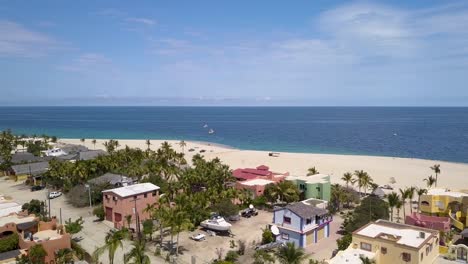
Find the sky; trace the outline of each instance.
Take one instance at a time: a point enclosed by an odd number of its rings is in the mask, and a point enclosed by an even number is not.
[[[275,105],[306,106],[468,106],[468,2],[420,0],[404,1],[339,1],[333,0],[293,1],[83,1],[45,0],[41,1],[0,0],[0,106],[45,105],[242,105],[265,106]]]

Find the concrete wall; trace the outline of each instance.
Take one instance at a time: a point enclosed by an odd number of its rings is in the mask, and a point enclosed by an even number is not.
[[[282,241],[286,243],[290,242],[294,243],[297,247],[304,247],[304,239],[302,235],[296,232],[279,227],[280,233],[281,234],[277,237],[277,241]]]

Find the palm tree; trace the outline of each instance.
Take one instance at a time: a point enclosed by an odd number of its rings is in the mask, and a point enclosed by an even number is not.
[[[400,197],[399,196],[396,192],[393,192],[387,195],[387,197],[388,205],[389,203],[390,213],[391,220],[393,223],[393,210],[396,206],[399,201],[400,201]]]
[[[440,168],[440,164],[436,164],[430,167],[431,169],[432,170],[433,170],[436,176],[435,179],[435,187],[437,187],[438,177],[438,173],[439,175],[441,171]]]
[[[395,207],[397,210],[397,223],[401,222],[400,221],[400,209],[401,209],[403,204],[401,200],[398,200],[398,201],[395,206]]]
[[[367,190],[370,188],[368,187],[373,185],[373,181],[371,177],[366,173],[365,174],[362,179],[362,183],[361,181],[362,186],[364,189],[365,197],[367,194]]]
[[[302,248],[297,248],[294,243],[289,242],[285,244],[287,245],[283,247],[282,247],[276,252],[276,256],[278,260],[281,264],[301,264],[307,257],[307,256]]]
[[[416,189],[416,187],[412,186],[407,189],[408,193],[408,197],[407,198],[409,199],[410,205],[410,212],[412,215],[413,201],[414,196]]]
[[[342,180],[346,183],[347,190],[349,188],[349,184],[354,185],[355,181],[353,178],[353,174],[349,172],[345,172],[347,173],[344,173],[341,179]]]
[[[319,172],[316,168],[315,166],[308,169],[307,177],[308,176],[319,174]]]
[[[269,201],[274,203],[278,201],[283,202],[289,203],[294,202],[299,200],[299,190],[298,190],[296,185],[289,181],[282,181],[284,182],[280,182],[277,184],[268,184],[265,189],[265,193],[266,197]]]
[[[193,226],[191,221],[187,214],[187,213],[182,210],[177,210],[172,218],[172,222],[173,221],[175,226],[174,231],[177,235],[176,236],[176,246],[177,244],[176,251],[176,255],[178,255],[179,245],[179,235],[183,230],[187,230]]]
[[[65,249],[61,249],[55,252],[55,260],[57,264],[65,264],[72,263],[73,259],[73,252],[72,250],[68,248],[63,248]]]
[[[146,140],[147,149],[150,150],[151,143],[149,139]]]
[[[94,147],[94,150],[96,148],[96,144],[97,142],[95,138],[94,140],[93,138],[92,143]]]
[[[185,141],[183,140],[182,139],[179,143],[179,145],[181,148],[183,153],[184,153],[184,149],[186,146],[187,145]]]
[[[427,189],[422,188],[418,188],[417,190],[418,200],[418,212],[420,212],[420,199],[422,195],[427,194]]]
[[[359,193],[361,196],[361,188],[363,187],[366,180],[365,179],[368,174],[362,170],[356,170],[354,173],[354,174],[357,178],[357,181],[359,189]]]
[[[436,182],[437,181],[436,178],[435,178],[431,175],[427,178],[423,180],[426,181],[428,189],[429,188],[431,188]]]
[[[406,210],[405,209],[406,199],[410,198],[409,197],[409,190],[408,188],[404,189],[404,190],[400,188],[399,190],[401,197],[402,204],[403,208],[403,218],[405,221],[406,217],[406,212],[405,214]]]
[[[151,262],[148,255],[145,254],[146,245],[146,241],[143,239],[136,239],[132,244],[132,248],[129,252],[124,255],[124,263],[127,264],[150,264]]]
[[[105,244],[94,252],[95,257],[97,258],[101,255],[107,250],[108,251],[109,263],[113,264],[114,262],[115,253],[118,248],[123,248],[123,245],[122,240],[127,238],[128,236],[128,229],[124,228],[115,232],[108,232],[106,235],[105,240]]]

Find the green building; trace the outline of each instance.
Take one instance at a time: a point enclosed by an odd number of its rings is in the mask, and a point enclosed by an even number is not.
[[[301,193],[301,199],[308,199],[313,198],[328,201],[330,200],[331,193],[331,189],[330,176],[325,174],[315,174],[317,175],[305,176],[288,176],[286,179],[296,184]]]

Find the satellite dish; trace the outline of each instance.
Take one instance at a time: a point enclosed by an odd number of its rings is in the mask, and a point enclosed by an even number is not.
[[[270,229],[274,236],[275,234],[276,236],[280,234],[280,232],[277,226],[275,225],[271,225]]]
[[[250,209],[254,209],[254,207],[251,203],[249,206]]]

